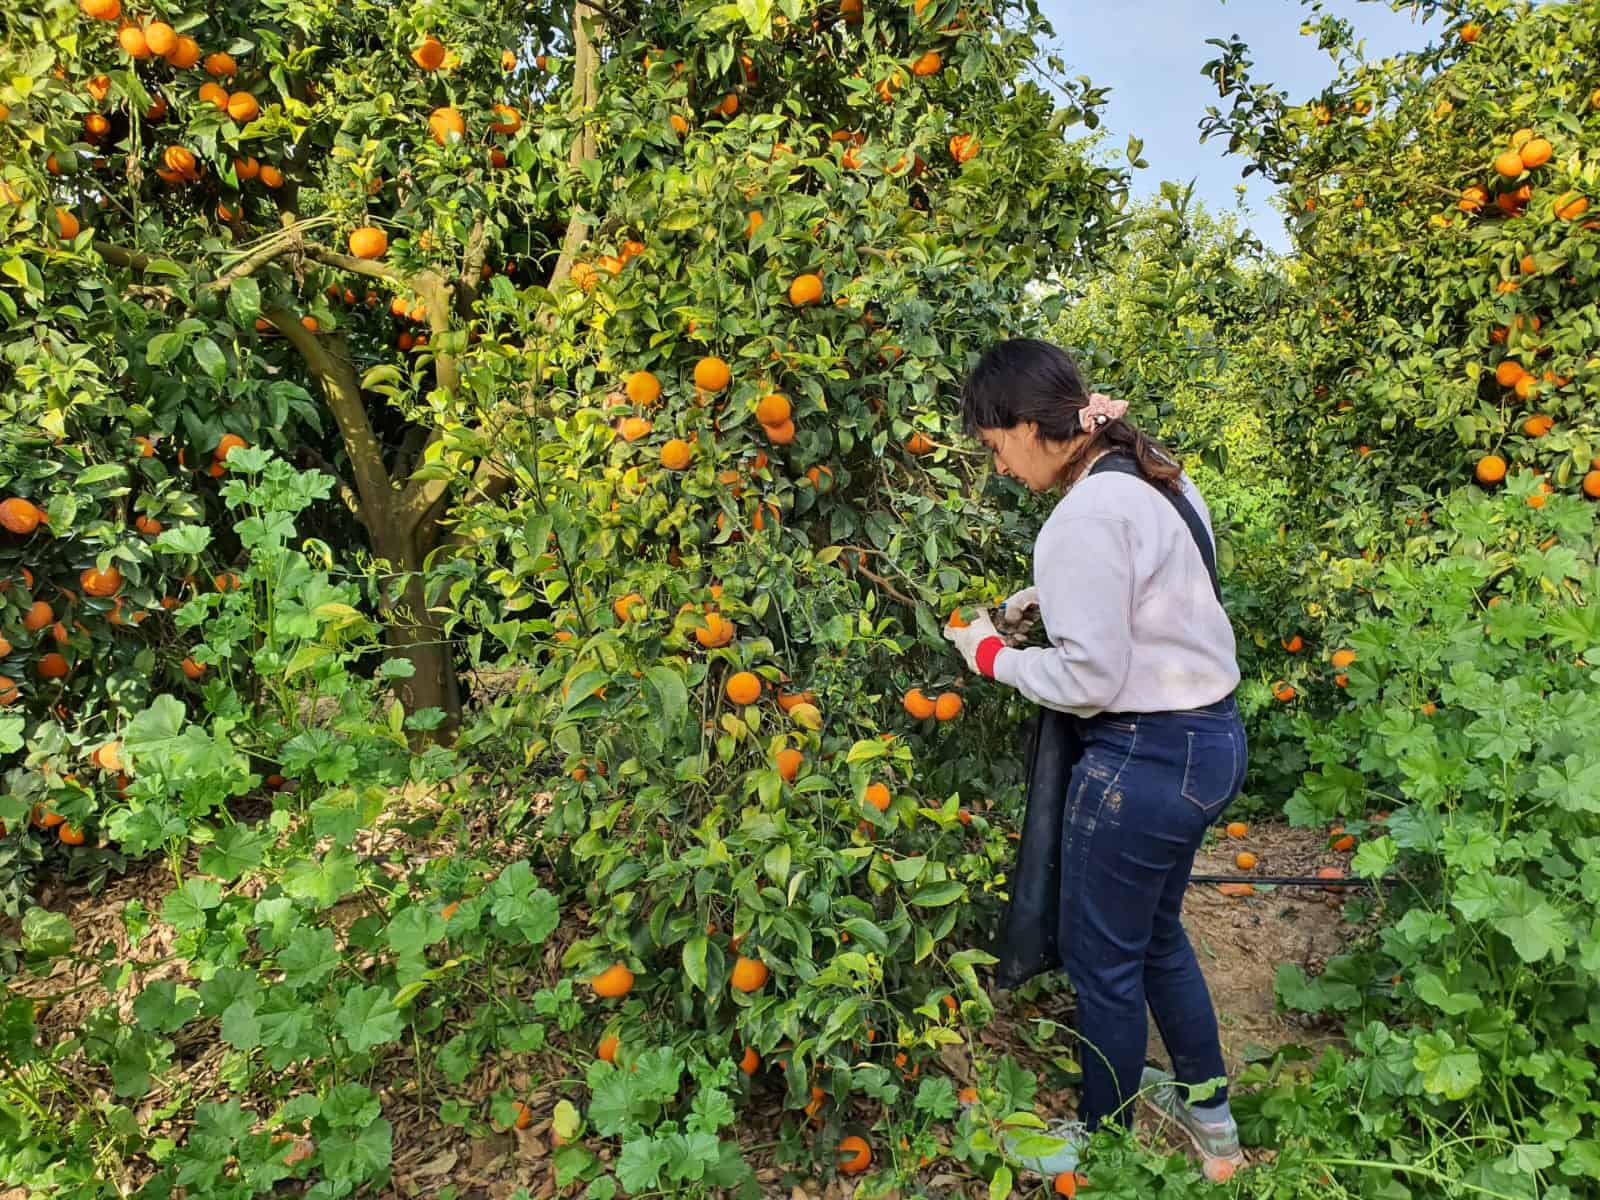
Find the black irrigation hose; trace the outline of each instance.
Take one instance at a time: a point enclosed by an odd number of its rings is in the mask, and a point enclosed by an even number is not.
[[[1288,876],[1191,875],[1189,882],[1207,884],[1236,883],[1262,884],[1286,886],[1321,887],[1369,887],[1376,883],[1392,886],[1397,886],[1408,881],[1393,877],[1383,877],[1375,881],[1343,877],[1331,878]]]

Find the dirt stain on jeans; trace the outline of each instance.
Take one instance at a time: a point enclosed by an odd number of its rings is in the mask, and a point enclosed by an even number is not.
[[[1120,812],[1124,798],[1122,791],[1118,788],[1107,789],[1102,806],[1102,812],[1109,820],[1116,821],[1120,818]]]

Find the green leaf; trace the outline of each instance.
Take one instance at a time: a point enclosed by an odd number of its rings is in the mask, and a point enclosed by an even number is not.
[[[227,307],[230,318],[235,326],[242,331],[252,329],[254,321],[260,315],[260,290],[256,280],[247,276],[235,279],[227,292]]]
[[[398,1039],[402,1028],[402,1016],[393,1003],[393,994],[388,988],[357,986],[346,993],[335,1015],[334,1025],[353,1051],[360,1053],[372,1048]]]
[[[162,907],[162,919],[181,933],[204,928],[209,910],[218,907],[221,902],[221,890],[219,885],[211,880],[191,876],[177,889],[167,895]]]
[[[939,907],[950,904],[964,895],[966,891],[965,885],[958,881],[947,881],[923,886],[909,896],[909,903],[921,907]]]
[[[1510,941],[1514,950],[1523,961],[1530,964],[1552,956],[1558,963],[1564,959],[1566,948],[1570,941],[1570,932],[1561,913],[1552,906],[1539,891],[1520,878],[1496,880],[1501,912],[1490,924]]]
[[[121,464],[109,463],[95,466],[83,471],[77,478],[77,483],[80,487],[91,488],[110,481],[123,482],[126,477],[126,470]]]
[[[873,760],[885,756],[888,752],[888,744],[881,739],[875,738],[856,741],[851,747],[847,755],[846,762],[850,764]]]
[[[74,945],[75,932],[70,920],[63,914],[36,906],[28,909],[23,918],[21,925],[23,947],[29,954],[52,957],[64,954]]]
[[[224,380],[227,370],[226,357],[215,341],[209,337],[201,337],[192,345],[192,353],[197,364],[214,383],[221,384]]]
[[[1013,1173],[1009,1166],[1003,1164],[996,1169],[994,1176],[991,1178],[989,1192],[990,1200],[1004,1200],[1012,1194],[1014,1183]]]
[[[707,987],[707,973],[706,960],[708,948],[708,938],[702,934],[698,934],[686,940],[682,953],[682,961],[686,976],[695,987],[704,992]]]
[[[216,834],[212,843],[201,849],[199,858],[200,870],[229,882],[261,862],[269,837],[256,827],[237,823],[225,827]]]
[[[308,929],[300,929],[277,956],[276,965],[283,973],[283,984],[292,989],[319,985],[338,968],[340,961],[333,932],[327,928],[317,927]]]
[[[151,366],[163,366],[175,360],[182,351],[185,343],[185,335],[181,332],[168,332],[157,335],[150,340],[146,348],[147,363]]]
[[[688,710],[688,693],[681,675],[667,666],[651,666],[645,671],[644,680],[656,697],[662,717],[665,731],[670,732],[680,727]]]
[[[1458,1047],[1448,1033],[1436,1032],[1417,1037],[1414,1042],[1413,1066],[1421,1074],[1424,1088],[1430,1093],[1451,1100],[1461,1100],[1473,1093],[1483,1081],[1478,1055],[1469,1047]]]

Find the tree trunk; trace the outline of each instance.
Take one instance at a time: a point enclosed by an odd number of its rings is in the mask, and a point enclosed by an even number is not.
[[[387,563],[391,574],[382,587],[381,606],[389,657],[408,659],[415,670],[410,679],[395,680],[395,692],[408,712],[434,707],[443,711],[447,719],[431,737],[447,742],[461,723],[461,698],[450,645],[440,624],[428,608],[422,571],[423,553],[416,537],[399,531],[392,512],[383,514],[383,533],[373,532],[374,551]]]

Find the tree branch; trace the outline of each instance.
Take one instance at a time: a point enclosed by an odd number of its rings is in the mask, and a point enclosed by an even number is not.
[[[469,317],[477,299],[481,274],[487,251],[487,241],[483,220],[480,215],[474,222],[466,241],[460,276],[457,283],[459,315],[465,320]]]
[[[575,50],[572,115],[577,123],[577,131],[569,155],[569,166],[577,170],[585,161],[595,158],[597,151],[596,137],[585,118],[598,99],[599,56],[592,44],[581,10],[586,4],[606,17],[610,16],[587,0],[575,0],[572,21]],[[562,248],[546,287],[552,290],[569,277],[587,226],[575,207],[562,240]],[[547,327],[556,320],[553,311],[542,316]]]
[[[360,498],[359,516],[375,543],[386,541],[394,497],[392,485],[384,466],[381,447],[372,430],[362,399],[358,380],[348,359],[324,344],[323,339],[305,327],[294,313],[276,306],[263,307],[261,315],[289,340],[323,388],[347,449]],[[334,343],[342,348],[342,340]]]

